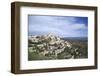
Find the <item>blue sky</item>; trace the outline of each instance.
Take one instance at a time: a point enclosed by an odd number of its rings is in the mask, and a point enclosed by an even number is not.
[[[43,35],[45,34],[52,33],[58,36],[63,37],[87,37],[88,31],[88,17],[81,17],[67,16],[42,16],[42,15],[40,16],[36,15],[38,16],[34,15],[29,15],[28,18],[28,31],[29,35]]]

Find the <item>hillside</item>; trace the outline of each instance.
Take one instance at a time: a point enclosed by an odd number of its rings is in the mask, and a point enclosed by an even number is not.
[[[50,33],[50,34],[38,36],[29,36],[28,41],[29,45],[28,46],[28,56],[29,54],[28,59],[31,60],[44,60],[59,59],[69,59],[80,58],[82,53],[80,53],[79,47],[73,47],[73,44],[70,42],[61,38]]]

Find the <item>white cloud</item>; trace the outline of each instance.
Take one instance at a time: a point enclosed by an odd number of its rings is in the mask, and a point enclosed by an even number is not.
[[[83,29],[83,30],[88,28],[84,25],[86,24],[73,24],[71,28],[75,29],[75,30],[79,29]]]
[[[87,33],[87,25],[86,27],[85,23],[80,23],[76,22],[78,23],[74,22],[76,21],[76,17],[63,17],[53,16],[55,17],[49,16],[30,16],[29,21],[29,33],[34,33],[35,35],[35,32],[41,33],[41,34],[45,33],[49,33],[52,32],[56,34],[56,35],[63,36],[86,36],[87,35],[86,31]],[[85,34],[81,34],[79,30],[83,30],[83,33]]]

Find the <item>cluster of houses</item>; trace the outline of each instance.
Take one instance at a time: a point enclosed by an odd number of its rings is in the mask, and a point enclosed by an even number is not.
[[[29,38],[29,42],[30,40],[31,42],[32,47],[29,48],[32,48],[28,51],[32,52],[39,51],[39,54],[41,54],[45,56],[45,55],[50,54],[54,54],[56,57],[59,53],[63,52],[66,47],[71,48],[72,47],[71,43],[68,42],[62,39],[61,38],[50,33],[50,34],[38,36],[29,36],[28,40]],[[37,49],[36,50],[36,48],[37,48]]]

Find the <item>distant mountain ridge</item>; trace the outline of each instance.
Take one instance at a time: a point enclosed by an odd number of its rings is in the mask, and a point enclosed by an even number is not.
[[[73,40],[84,41],[88,41],[88,37],[65,37],[60,39],[69,40]]]

